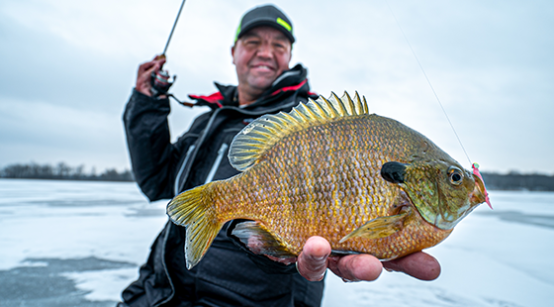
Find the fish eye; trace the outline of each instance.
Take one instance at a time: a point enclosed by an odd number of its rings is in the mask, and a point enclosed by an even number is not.
[[[462,184],[464,176],[462,170],[459,169],[459,168],[452,166],[448,169],[448,176],[451,184],[455,185],[459,185]]]

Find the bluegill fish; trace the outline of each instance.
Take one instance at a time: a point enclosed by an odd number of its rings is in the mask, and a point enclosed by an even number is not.
[[[487,192],[478,171],[471,173],[424,136],[397,121],[369,113],[367,102],[356,93],[354,100],[346,93],[340,99],[334,93],[328,100],[323,97],[301,104],[290,112],[262,116],[243,129],[234,139],[229,152],[230,163],[242,173],[228,179],[209,183],[181,193],[168,204],[167,213],[174,223],[187,227],[185,250],[187,268],[191,268],[200,261],[224,223],[234,219],[251,220],[239,224],[232,233],[245,244],[254,239],[257,243],[256,251],[272,257],[287,258],[298,256],[308,238],[317,235],[328,239],[335,253],[369,253],[383,260],[391,260],[436,245],[448,236],[456,224],[479,204],[488,201]]]

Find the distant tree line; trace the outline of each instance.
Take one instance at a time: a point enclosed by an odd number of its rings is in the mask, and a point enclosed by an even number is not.
[[[97,175],[94,168],[89,174],[84,171],[84,165],[72,167],[63,162],[61,162],[54,166],[48,164],[40,165],[35,163],[25,164],[12,164],[0,169],[0,178],[50,179],[69,180],[85,180],[108,181],[134,181],[133,175],[128,169],[120,173],[115,169],[108,169]],[[504,174],[481,172],[488,190],[517,190],[540,191],[554,191],[554,176],[538,174],[520,174],[516,172],[512,172]]]
[[[550,176],[541,174],[522,174],[515,172],[511,172],[507,174],[503,174],[482,172],[482,176],[487,188],[491,190],[517,190],[540,191],[554,191],[554,176]]]
[[[61,162],[54,166],[48,164],[40,165],[35,163],[25,164],[11,164],[6,166],[0,170],[0,178],[40,179],[74,180],[112,181],[134,181],[133,175],[128,169],[120,173],[115,169],[108,169],[97,175],[94,167],[90,173],[84,172],[84,165],[72,167],[63,162]]]

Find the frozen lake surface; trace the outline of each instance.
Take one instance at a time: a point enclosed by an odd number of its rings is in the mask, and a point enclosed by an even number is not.
[[[150,245],[166,221],[165,208],[167,201],[148,203],[134,183],[92,182],[0,179],[0,306],[114,306],[119,299],[121,290],[138,276],[138,267],[146,260]],[[345,283],[331,273],[327,274],[324,306],[552,306],[554,298],[554,193],[493,191],[490,196],[494,211],[483,204],[459,224],[450,237],[436,247],[426,250],[440,261],[442,268],[441,276],[433,282],[418,281],[401,273],[384,272],[375,282]]]

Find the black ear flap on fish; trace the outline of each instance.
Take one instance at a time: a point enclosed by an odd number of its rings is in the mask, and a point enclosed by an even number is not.
[[[381,169],[381,176],[386,180],[392,183],[404,183],[404,176],[406,168],[406,164],[405,164],[398,162],[386,162],[388,163],[384,163]]]

